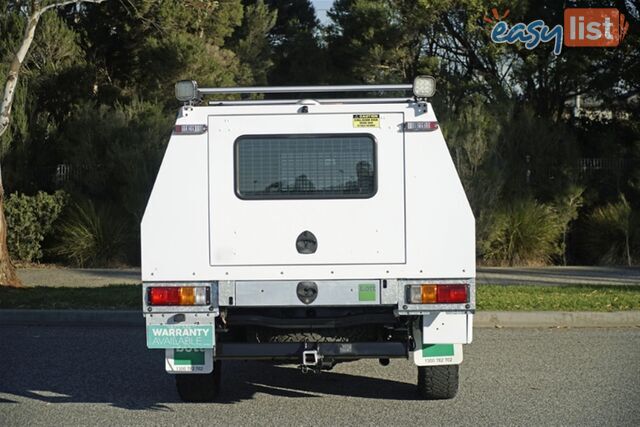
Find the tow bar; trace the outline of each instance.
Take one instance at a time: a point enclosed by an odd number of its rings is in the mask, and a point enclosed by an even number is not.
[[[314,349],[315,350],[307,350],[303,351],[302,356],[303,365],[306,366],[316,366],[321,361],[323,357],[319,355],[318,351]]]
[[[301,371],[306,374],[307,373],[319,373],[321,369],[321,363],[323,356],[319,354],[315,348],[314,350],[307,350],[303,351],[302,356],[302,360]]]

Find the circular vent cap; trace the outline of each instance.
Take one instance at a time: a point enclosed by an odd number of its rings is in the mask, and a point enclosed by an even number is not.
[[[316,238],[314,234],[307,230],[301,233],[298,237],[296,241],[296,247],[297,251],[301,254],[312,254],[316,252],[318,243]]]

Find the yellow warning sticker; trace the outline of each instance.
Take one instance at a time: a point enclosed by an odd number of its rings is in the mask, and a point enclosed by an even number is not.
[[[353,114],[353,128],[380,128],[380,114]]]

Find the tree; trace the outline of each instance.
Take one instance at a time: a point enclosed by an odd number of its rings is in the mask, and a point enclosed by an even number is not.
[[[114,106],[118,103],[128,103],[135,98],[160,102],[167,111],[174,109],[176,100],[173,95],[173,86],[177,80],[196,79],[201,86],[235,86],[240,72],[240,62],[235,52],[230,49],[226,42],[242,22],[244,11],[240,0],[187,0],[183,1],[163,0],[112,1],[99,8],[93,8],[77,17],[69,17],[68,23],[80,36],[88,60],[97,67],[95,80],[96,98],[100,103]]]
[[[11,122],[11,112],[19,76],[25,59],[34,39],[37,26],[43,14],[49,11],[73,4],[88,3],[101,3],[106,0],[70,0],[62,1],[32,0],[31,2],[25,3],[18,1],[9,6],[22,13],[26,16],[26,24],[20,45],[11,60],[7,74],[2,101],[0,105],[0,139],[7,130]],[[7,245],[7,225],[4,210],[4,186],[2,180],[2,171],[0,166],[0,285],[20,286],[21,284],[9,255]]]
[[[351,83],[402,82],[407,81],[408,72],[406,63],[410,56],[409,46],[404,42],[411,37],[407,28],[402,28],[405,20],[401,12],[399,1],[385,1],[371,2],[355,0],[338,0],[327,14],[332,21],[328,27],[326,36],[329,54],[336,78],[342,83]]]
[[[325,50],[321,47],[319,21],[316,17],[313,6],[309,0],[267,0],[268,4],[277,11],[277,19],[269,35],[269,40],[273,50],[273,67],[269,72],[268,80],[271,85],[298,85],[326,83],[331,82],[327,75]]]
[[[273,64],[272,57],[273,55],[268,36],[275,24],[278,13],[272,10],[261,0],[245,2],[245,11],[242,24],[234,34],[231,47],[238,57],[241,63],[242,74],[238,83],[263,86],[267,84],[267,75]]]

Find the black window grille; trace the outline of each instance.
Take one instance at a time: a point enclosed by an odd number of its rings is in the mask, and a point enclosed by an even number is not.
[[[340,135],[289,135],[243,136],[237,139],[235,144],[236,192],[241,199],[286,199],[335,198],[370,198],[375,194],[377,181],[375,140],[369,134],[342,134]]]

